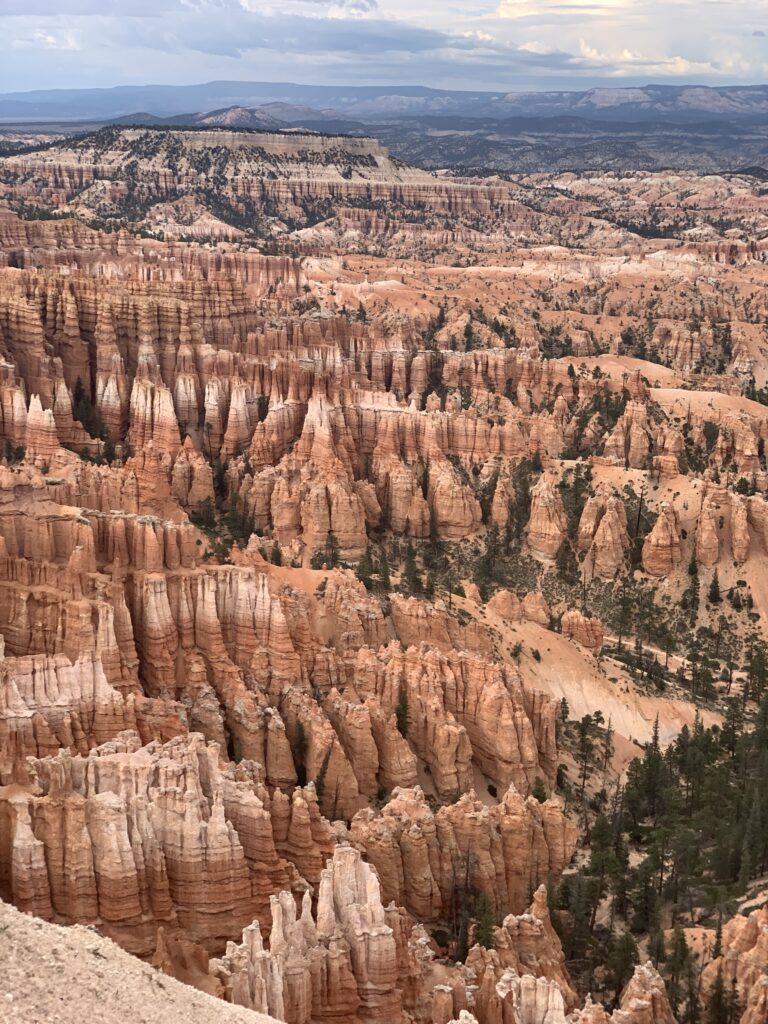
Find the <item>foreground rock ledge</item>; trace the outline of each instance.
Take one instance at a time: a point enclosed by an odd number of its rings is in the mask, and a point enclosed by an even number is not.
[[[0,1024],[81,1024],[85,1021],[97,1021],[101,1024],[167,1024],[172,1021],[176,1024],[277,1024],[273,1018],[228,1004],[170,978],[130,955],[89,928],[79,926],[63,928],[21,913],[10,905],[0,902],[0,945],[3,967],[0,989]]]

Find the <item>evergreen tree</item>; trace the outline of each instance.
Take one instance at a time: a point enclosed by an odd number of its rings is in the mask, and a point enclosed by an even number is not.
[[[476,943],[487,949],[492,949],[494,945],[493,940],[493,914],[490,901],[485,893],[481,893],[478,898],[475,905],[475,918],[476,922],[474,938]]]
[[[547,799],[547,794],[544,782],[541,778],[537,776],[531,789],[531,795],[540,803],[544,803]]]
[[[656,967],[664,963],[666,956],[666,951],[663,931],[657,930],[651,935],[649,943],[649,956]]]
[[[741,852],[741,863],[739,877],[739,885],[740,889],[746,889],[750,880],[755,874],[759,862],[762,843],[762,835],[759,792],[756,788],[752,798],[750,813],[747,822]]]
[[[356,575],[358,579],[365,587],[369,592],[373,587],[373,574],[374,568],[370,545],[367,545],[365,553],[358,563],[356,570]]]
[[[591,715],[584,715],[579,723],[578,746],[578,759],[581,770],[581,799],[583,801],[589,770],[592,760],[594,749],[594,745],[591,734],[593,725],[593,720]]]
[[[416,564],[415,551],[412,544],[409,542],[406,549],[403,575],[405,584],[411,592],[420,592],[422,588],[422,581]]]
[[[716,930],[714,946],[713,945],[712,959],[715,960],[719,958],[722,954],[722,916],[719,915]]]
[[[396,708],[396,718],[397,728],[400,734],[407,739],[408,729],[408,718],[409,708],[407,692],[405,687],[401,687]]]
[[[718,572],[715,570],[708,592],[708,598],[711,603],[716,604],[721,602],[721,595]]]
[[[327,773],[332,753],[333,747],[331,743],[327,749],[320,767],[314,782],[318,803],[322,805],[322,800],[324,793]]]
[[[612,984],[617,993],[623,989],[632,976],[635,967],[639,962],[639,954],[636,942],[630,933],[625,932],[610,943],[606,960],[606,965],[612,976]]]
[[[607,879],[617,871],[618,864],[614,850],[614,834],[608,819],[604,814],[600,814],[597,818],[593,827],[590,839],[590,860],[587,870],[592,879],[592,909],[590,921],[590,931],[594,930],[597,912],[600,902],[605,895],[607,887]]]
[[[708,1003],[706,1020],[708,1024],[730,1024],[729,1015],[728,998],[726,992],[725,985],[722,973],[722,968],[719,968],[717,974]]]
[[[330,569],[334,567],[338,564],[339,558],[339,547],[338,542],[333,532],[329,531],[326,538],[325,553],[326,563]]]
[[[391,581],[389,565],[386,554],[383,550],[378,566],[378,573],[382,586],[385,591],[389,591],[391,587]]]
[[[669,980],[668,993],[673,1012],[676,1012],[683,996],[683,985],[686,979],[687,972],[690,962],[690,952],[682,926],[677,922],[674,929],[667,961],[667,965],[669,973]]]

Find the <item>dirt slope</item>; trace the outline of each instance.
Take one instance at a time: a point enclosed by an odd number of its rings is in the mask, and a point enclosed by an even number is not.
[[[273,1018],[225,1003],[170,978],[122,950],[112,942],[83,926],[63,928],[23,914],[8,904],[0,903],[0,1024],[82,1024],[89,1021],[105,1024],[210,1024],[276,1024]]]

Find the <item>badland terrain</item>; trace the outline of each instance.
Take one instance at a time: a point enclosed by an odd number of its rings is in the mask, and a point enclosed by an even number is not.
[[[104,1001],[127,971],[148,1020],[161,1020],[169,997],[183,1020],[256,1011],[289,1024],[471,1024],[765,1023],[768,1010],[766,871],[768,864],[768,464],[768,195],[760,173],[606,168],[497,175],[414,168],[369,137],[200,123],[190,126],[112,125],[90,133],[11,145],[0,174],[0,897],[36,920],[2,909],[17,955],[0,1020],[83,1020],[78,985]],[[36,945],[42,987],[23,987]]]

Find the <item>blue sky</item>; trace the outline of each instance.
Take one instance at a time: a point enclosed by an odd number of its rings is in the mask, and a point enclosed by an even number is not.
[[[626,86],[647,82],[726,84],[768,81],[768,0],[0,0],[0,91],[152,83],[184,84],[221,78],[355,84],[409,83],[459,88],[518,89],[585,88],[596,84]]]

